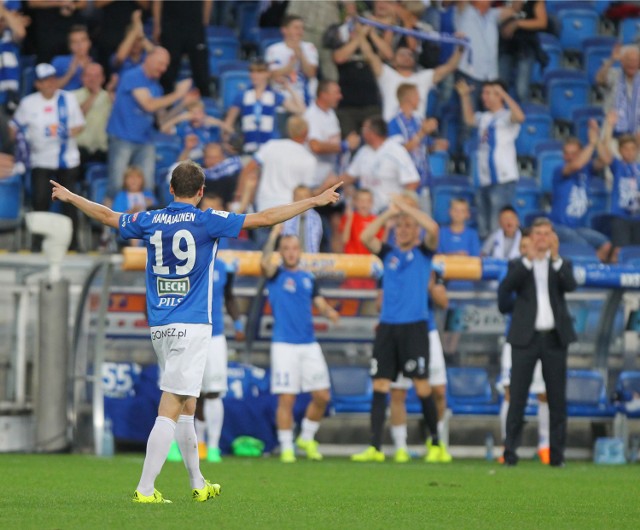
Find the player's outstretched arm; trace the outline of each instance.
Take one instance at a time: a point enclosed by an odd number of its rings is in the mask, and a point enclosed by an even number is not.
[[[315,306],[322,315],[329,319],[332,323],[337,324],[339,320],[340,316],[338,312],[329,304],[323,296],[316,296],[313,300]]]
[[[263,249],[263,253],[261,259],[261,273],[268,279],[272,278],[276,273],[278,266],[274,264],[272,258],[275,248],[277,240],[282,231],[282,225],[280,224],[274,226],[271,231]]]
[[[335,190],[344,183],[340,182],[318,195],[313,197],[292,203],[267,209],[257,213],[246,215],[242,228],[249,229],[272,226],[285,221],[305,212],[309,209],[335,203],[339,200],[340,196]]]
[[[70,203],[91,218],[96,220],[105,225],[117,228],[121,213],[115,212],[103,205],[91,201],[70,191],[66,188],[53,180],[49,180],[52,187],[52,200],[59,200],[62,202]]]

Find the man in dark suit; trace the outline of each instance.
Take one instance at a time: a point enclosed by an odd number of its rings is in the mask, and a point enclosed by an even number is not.
[[[541,359],[550,412],[550,466],[563,466],[566,431],[566,378],[568,345],[576,339],[571,317],[568,311],[564,293],[575,290],[577,285],[573,275],[571,262],[560,257],[558,253],[558,239],[549,220],[545,218],[539,218],[534,221],[531,231],[531,243],[526,256],[510,262],[507,274],[498,289],[498,303],[501,313],[512,313],[511,325],[507,339],[512,346],[511,397],[507,423],[504,457],[506,465],[516,465],[518,460],[516,450],[520,444],[526,403],[536,361]]]

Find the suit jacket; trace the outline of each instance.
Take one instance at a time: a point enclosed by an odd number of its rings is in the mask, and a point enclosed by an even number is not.
[[[512,313],[511,324],[507,338],[509,343],[517,347],[525,347],[530,344],[534,336],[537,311],[537,298],[535,281],[533,269],[527,268],[523,262],[523,258],[516,258],[509,263],[507,274],[499,286],[498,293],[498,308],[503,313]],[[576,289],[577,284],[573,275],[572,263],[564,258],[561,266],[557,272],[549,260],[548,286],[550,303],[554,317],[555,329],[562,345],[566,347],[576,339],[571,316],[568,311],[564,294]]]

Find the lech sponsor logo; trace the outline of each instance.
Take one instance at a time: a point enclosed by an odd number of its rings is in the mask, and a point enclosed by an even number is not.
[[[166,295],[184,296],[190,291],[190,285],[189,278],[169,279],[157,277],[157,288],[158,296],[168,296]]]

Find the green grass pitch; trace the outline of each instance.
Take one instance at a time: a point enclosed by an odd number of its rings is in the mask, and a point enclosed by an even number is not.
[[[183,464],[166,463],[156,486],[173,505],[136,505],[130,499],[141,469],[142,455],[120,455],[110,459],[73,455],[40,455],[0,454],[0,526],[3,530],[24,529],[208,529],[407,529],[440,528],[517,529],[640,529],[640,465],[596,466],[590,463],[570,462],[565,469],[554,469],[532,462],[522,462],[517,468],[506,468],[486,461],[458,460],[449,465],[428,465],[418,460],[402,466],[387,461],[383,464],[354,464],[345,459],[332,458],[320,463],[301,461],[293,465],[282,465],[276,458],[248,459],[227,458],[219,465],[203,463],[203,474],[208,479],[222,484],[222,496],[204,503],[192,503],[187,476]]]

